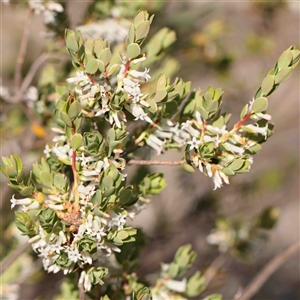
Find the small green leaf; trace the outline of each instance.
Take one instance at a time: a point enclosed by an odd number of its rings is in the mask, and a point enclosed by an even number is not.
[[[40,179],[42,184],[48,186],[52,186],[53,182],[52,176],[50,172],[46,171],[42,171],[40,174]]]
[[[85,64],[85,69],[86,73],[91,74],[95,74],[98,69],[98,62],[94,57],[90,57],[86,65]]]
[[[115,141],[116,136],[115,133],[114,129],[112,128],[110,128],[108,132],[108,141],[111,142]]]
[[[137,27],[146,20],[147,12],[145,11],[139,11],[135,16],[133,22],[135,26],[136,27]]]
[[[229,165],[229,168],[233,170],[233,171],[237,171],[237,170],[241,169],[245,161],[243,159],[239,159],[239,158],[235,160]]]
[[[183,169],[186,171],[190,173],[194,173],[195,171],[195,169],[189,164],[186,163],[182,165]]]
[[[100,72],[104,72],[105,71],[105,67],[104,63],[100,60],[97,60],[98,64],[98,70],[99,68]]]
[[[155,85],[155,90],[158,91],[160,90],[164,90],[167,84],[167,79],[165,75],[164,74],[160,74],[157,79]]]
[[[242,110],[240,114],[240,119],[242,120],[246,115],[248,111],[248,104],[246,104]]]
[[[154,98],[151,100],[153,101],[157,103],[157,102],[161,102],[167,95],[167,92],[164,90],[160,90],[156,92]]]
[[[83,142],[83,138],[81,134],[77,133],[78,134],[73,135],[71,139],[71,148],[74,150],[76,150],[82,146]]]
[[[20,192],[21,195],[25,197],[32,195],[33,191],[34,191],[34,187],[32,186],[28,186],[30,187],[24,187]]]
[[[221,171],[226,175],[230,176],[234,176],[235,174],[235,172],[228,167],[225,168]]]
[[[132,190],[127,188],[127,189],[122,190],[120,194],[120,203],[123,205],[127,204],[130,200],[132,196]]]
[[[103,63],[106,66],[110,63],[112,56],[111,52],[109,48],[105,48],[101,53],[99,58]]]
[[[72,127],[72,121],[68,115],[64,112],[61,111],[60,114],[62,120],[68,127]]]
[[[74,52],[77,52],[79,48],[78,44],[76,39],[75,32],[71,30],[66,30],[65,38],[66,40],[66,47],[70,50]]]
[[[139,54],[140,56],[141,51],[140,46],[136,43],[131,43],[127,48],[127,55],[129,59],[133,59],[137,57]]]
[[[138,41],[145,38],[149,32],[150,28],[150,23],[149,21],[145,21],[141,23],[136,29],[136,41]]]
[[[95,53],[97,58],[100,58],[100,55],[103,50],[105,46],[105,42],[101,39],[99,39],[95,41],[94,44],[94,53]]]
[[[266,110],[268,106],[268,102],[267,98],[261,97],[256,99],[255,98],[252,108],[252,112],[257,113],[258,113],[262,112]]]
[[[72,102],[68,111],[68,114],[71,119],[74,119],[80,114],[81,110],[81,106],[79,102],[78,101],[74,101],[73,104]]]
[[[129,29],[129,33],[128,38],[129,43],[133,43],[135,39],[135,29],[133,24],[132,23]]]
[[[281,69],[285,68],[289,66],[293,59],[293,53],[289,49],[285,51],[284,51],[279,58],[277,64],[278,68]]]
[[[292,68],[286,67],[288,68],[284,68],[279,71],[275,76],[275,83],[278,84],[284,82],[289,76],[292,70]]]
[[[274,84],[274,77],[273,75],[269,75],[265,77],[262,83],[261,88],[262,95],[268,96],[267,95],[272,91]]]
[[[201,117],[205,120],[208,119],[208,112],[202,107],[199,108]]]

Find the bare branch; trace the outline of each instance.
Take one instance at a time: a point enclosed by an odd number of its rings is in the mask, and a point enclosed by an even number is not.
[[[128,161],[128,164],[133,165],[160,165],[173,166],[182,165],[186,163],[186,161],[185,160],[177,161],[156,161],[140,160],[136,160],[132,159]]]
[[[208,285],[217,273],[220,268],[221,268],[228,258],[228,257],[227,253],[222,253],[213,261],[204,274],[206,285]]]
[[[20,86],[22,69],[24,62],[27,50],[28,43],[29,39],[30,27],[31,22],[34,9],[30,8],[29,8],[24,27],[21,43],[20,49],[17,60],[14,77],[14,87],[17,92]]]
[[[248,300],[252,298],[260,289],[274,272],[283,264],[290,258],[298,252],[300,248],[300,242],[297,242],[297,243],[291,246],[287,249],[279,254],[269,262],[245,289],[241,296],[236,300]]]
[[[35,75],[38,70],[48,59],[53,58],[60,58],[67,57],[60,53],[44,53],[38,57],[32,65],[29,71],[23,81],[19,90],[14,97],[11,102],[15,103],[20,101],[23,95],[29,87]]]
[[[79,300],[83,300],[85,299],[84,284],[84,283],[79,281],[78,284],[79,296]],[[81,270],[78,270],[79,280],[80,278],[80,276],[82,272]]]
[[[26,250],[30,245],[30,243],[26,242],[26,243],[22,245],[17,249],[5,260],[1,266],[1,270],[0,274],[3,274],[11,265],[22,253],[26,251]]]

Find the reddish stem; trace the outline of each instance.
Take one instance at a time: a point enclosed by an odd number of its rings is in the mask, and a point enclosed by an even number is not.
[[[252,113],[253,112],[249,112],[245,117],[236,124],[235,124],[233,128],[230,132],[223,136],[221,140],[223,141],[221,142],[224,142],[234,133],[242,127],[240,126],[243,126],[247,120],[251,117]]]
[[[123,76],[126,77],[128,72],[130,68],[130,60],[128,60],[125,66],[125,69],[123,73]]]

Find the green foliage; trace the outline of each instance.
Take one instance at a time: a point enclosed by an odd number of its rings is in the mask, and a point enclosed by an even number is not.
[[[267,114],[268,98],[288,77],[300,60],[300,52],[293,46],[284,51],[273,68],[262,81],[252,101],[245,105],[240,114],[240,120],[229,129],[230,113],[221,112],[223,89],[210,86],[204,91],[199,88],[191,91],[191,83],[178,78],[172,81],[165,71],[151,78],[148,67],[161,60],[167,50],[176,40],[175,31],[163,27],[147,41],[153,16],[144,10],[134,11],[123,1],[120,15],[134,17],[130,23],[127,19],[128,35],[123,44],[103,38],[89,38],[79,30],[64,29],[65,45],[75,71],[69,74],[65,84],[59,82],[53,67],[47,65],[39,81],[39,93],[46,97],[42,114],[47,114],[46,105],[51,112],[47,118],[56,134],[52,143],[45,148],[45,157],[33,163],[32,170],[27,173],[19,156],[15,154],[2,158],[1,172],[8,178],[10,186],[19,192],[24,199],[11,198],[12,208],[18,204],[22,208],[15,213],[15,224],[22,234],[28,236],[34,250],[42,257],[45,270],[49,272],[62,271],[70,276],[77,271],[79,275],[79,287],[93,299],[187,299],[184,297],[197,297],[206,289],[207,283],[204,276],[198,271],[188,277],[184,277],[196,259],[196,254],[190,245],[180,246],[171,263],[162,265],[161,273],[154,288],[136,275],[138,257],[145,240],[141,231],[131,226],[128,219],[133,219],[150,201],[148,197],[160,194],[167,184],[162,173],[150,173],[148,169],[143,179],[135,179],[132,184],[127,184],[125,167],[132,163],[131,158],[139,154],[138,149],[153,149],[159,154],[170,149],[181,150],[184,158],[179,162],[187,172],[193,172],[197,169],[213,180],[215,189],[229,183],[230,176],[248,172],[253,161],[253,155],[261,151],[261,145],[274,133],[273,124],[269,123],[271,116]],[[223,217],[217,220],[216,229],[207,237],[210,243],[218,245],[220,251],[229,251],[236,256],[247,259],[256,240],[265,238],[265,231],[275,227],[279,214],[279,209],[269,207],[247,224]],[[43,2],[42,9],[53,17],[48,27],[52,29],[58,41],[62,34],[62,24],[59,20],[65,6],[58,3]],[[102,18],[120,1],[94,1],[89,8],[91,18]],[[61,287],[61,297],[79,297],[73,283],[65,281]],[[210,32],[216,31],[223,24],[215,24],[206,30]],[[216,300],[221,299],[221,295],[213,294],[204,299]],[[177,62],[165,60],[165,65],[171,64],[175,70]],[[48,101],[52,92],[57,101]],[[39,10],[30,1],[32,11]],[[155,10],[163,4],[153,4]]]

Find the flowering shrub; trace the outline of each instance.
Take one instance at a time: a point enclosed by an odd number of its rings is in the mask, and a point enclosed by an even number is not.
[[[198,272],[188,278],[182,277],[191,266],[196,256],[190,245],[183,246],[177,252],[173,262],[162,265],[161,273],[153,289],[135,275],[135,262],[143,242],[138,230],[128,224],[140,211],[146,208],[150,197],[160,193],[166,184],[162,173],[147,174],[136,186],[126,182],[126,166],[131,164],[142,165],[158,164],[181,165],[190,173],[196,169],[213,180],[214,189],[221,188],[224,183],[229,184],[230,177],[249,171],[255,154],[261,150],[261,145],[273,134],[273,126],[270,122],[271,116],[267,114],[268,98],[288,76],[299,62],[300,52],[293,46],[284,51],[272,70],[266,76],[252,99],[241,111],[240,118],[232,127],[228,126],[231,114],[221,111],[223,90],[209,86],[204,92],[200,89],[190,91],[190,83],[178,78],[172,82],[164,73],[156,77],[151,76],[150,66],[162,57],[163,53],[176,39],[173,31],[163,28],[148,41],[146,40],[153,18],[147,11],[138,11],[131,22],[125,22],[121,25],[110,19],[111,27],[120,26],[121,30],[99,33],[104,39],[95,36],[93,29],[82,26],[80,31],[66,29],[64,37],[66,48],[71,58],[74,69],[63,84],[57,85],[55,93],[55,107],[53,111],[52,130],[56,135],[51,144],[46,146],[42,160],[33,164],[32,170],[27,174],[21,160],[17,154],[2,158],[1,172],[8,178],[11,187],[18,191],[23,198],[11,197],[11,208],[20,208],[15,214],[15,224],[23,235],[27,235],[34,251],[42,258],[44,268],[48,273],[62,271],[65,275],[78,272],[79,297],[97,297],[101,299],[184,299],[198,295],[208,286],[205,278]],[[253,237],[259,236],[259,229],[271,229],[270,222],[276,223],[277,215],[269,208],[254,223],[246,227],[221,219],[217,223],[217,229],[207,238],[210,243],[219,245],[221,251],[230,250],[243,257]],[[46,24],[58,35],[61,31],[56,20],[65,8],[54,1],[28,1],[30,10],[44,14]],[[174,162],[155,162],[135,159],[138,149],[154,149],[158,155],[170,149],[182,150],[182,160]],[[39,98],[40,94],[33,88],[33,93],[27,90],[27,97]],[[221,299],[221,295],[212,295],[204,299]],[[119,44],[126,32],[125,28],[129,29],[124,43]],[[110,29],[106,23],[105,28]]]

